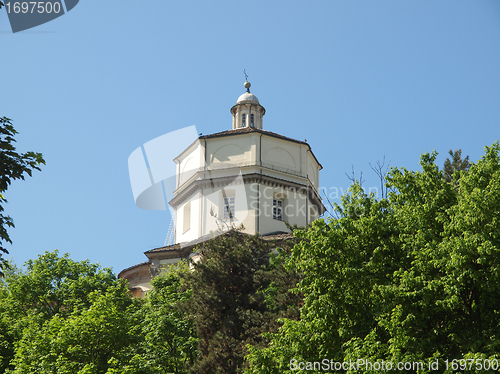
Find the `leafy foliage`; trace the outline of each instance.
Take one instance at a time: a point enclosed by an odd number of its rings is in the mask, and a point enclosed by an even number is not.
[[[12,181],[20,179],[24,180],[26,175],[32,176],[32,170],[40,170],[40,166],[45,163],[41,153],[29,152],[18,154],[13,144],[15,141],[14,137],[17,133],[12,124],[10,119],[6,117],[1,117],[0,120],[0,276],[4,275],[2,271],[6,265],[5,259],[2,258],[2,252],[7,254],[8,252],[3,243],[12,243],[7,231],[7,227],[15,227],[12,218],[3,214],[4,210],[4,205],[7,201],[4,195]],[[0,3],[0,9],[3,4]]]
[[[66,254],[61,257],[56,251],[39,256],[35,261],[28,261],[26,272],[11,270],[7,273],[0,291],[3,297],[0,301],[0,342],[2,346],[1,370],[11,369],[13,373],[48,372],[54,373],[103,372],[108,360],[134,339],[129,333],[130,327],[135,323],[131,317],[136,304],[130,297],[127,284],[118,280],[109,269],[101,269],[97,264],[91,264],[87,261],[75,262]]]
[[[76,309],[89,308],[92,303],[90,296],[93,291],[105,292],[110,290],[117,282],[116,277],[109,268],[103,269],[97,264],[91,264],[88,260],[80,262],[74,262],[67,253],[60,257],[57,250],[39,256],[37,260],[29,260],[26,264],[26,273],[17,274],[14,279],[9,279],[9,289],[12,300],[12,304],[21,314],[35,313],[41,315],[45,321],[58,313],[64,317]]]
[[[186,373],[197,356],[197,345],[198,341],[195,335],[193,322],[183,306],[191,299],[192,291],[184,286],[182,275],[190,272],[189,267],[182,262],[174,267],[170,267],[167,271],[154,279],[152,284],[152,288],[142,308],[137,311],[135,334],[140,337],[139,341],[129,347],[128,358],[124,360],[116,359],[108,372],[117,374],[134,373],[148,374],[159,373]]]
[[[290,282],[290,278],[285,275],[280,278],[278,274],[284,274],[274,270],[282,266],[282,262],[275,260],[271,264],[269,258],[272,245],[258,238],[232,231],[227,234],[216,237],[203,245],[200,261],[194,264],[194,272],[187,274],[187,283],[193,294],[188,309],[194,320],[198,337],[200,355],[190,371],[194,373],[241,373],[244,367],[244,357],[247,352],[246,344],[262,345],[264,341],[261,334],[272,329],[278,314],[288,311],[288,304],[297,306],[293,299],[287,296],[287,289],[282,286]],[[281,292],[282,298],[276,297]]]
[[[113,291],[102,294],[98,292],[91,293],[89,297],[92,302],[88,309],[75,310],[65,318],[57,314],[40,326],[31,323],[25,330],[16,350],[16,356],[13,362],[15,369],[12,373],[105,373],[112,358],[119,355],[121,350],[130,344],[132,338],[129,334],[130,323],[128,318],[130,299],[126,289],[122,289],[120,295],[115,295]]]
[[[373,362],[383,360],[394,363],[439,360],[441,371],[445,371],[444,359],[479,358],[499,358],[500,303],[500,147],[498,142],[486,149],[486,155],[459,178],[457,188],[446,181],[435,163],[436,154],[424,154],[421,159],[422,172],[392,169],[387,178],[391,192],[386,199],[377,201],[373,195],[368,196],[355,184],[337,209],[341,218],[315,221],[310,229],[302,233],[305,239],[293,250],[292,263],[305,275],[298,288],[305,295],[299,322],[285,319],[279,333],[273,334],[269,346],[263,349],[251,348],[248,358],[252,364],[246,373],[276,373],[291,372],[290,361],[317,362],[325,358],[339,362],[362,359]],[[430,371],[425,364],[423,372]]]
[[[460,174],[460,171],[467,171],[471,165],[469,161],[469,155],[463,161],[461,157],[462,150],[459,149],[454,152],[450,148],[449,154],[452,158],[452,160],[449,158],[446,159],[444,166],[444,177],[448,182],[452,182],[453,178],[459,178]],[[457,176],[454,172],[458,172]]]
[[[153,280],[153,288],[149,296],[148,303],[145,309],[145,315],[143,332],[145,339],[145,353],[155,366],[166,372],[178,373],[183,372],[193,363],[197,355],[197,348],[198,340],[195,335],[193,320],[188,316],[183,307],[187,301],[191,300],[192,290],[185,287],[181,275],[189,274],[190,270],[188,266],[182,263],[175,269],[169,269],[165,275]]]
[[[126,282],[117,279],[110,269],[104,269],[87,261],[75,262],[66,254],[61,257],[56,251],[39,256],[36,260],[27,262],[25,273],[11,266],[7,272],[0,289],[0,371],[16,374],[27,373],[77,373],[81,374],[100,373],[118,374],[133,373],[149,374],[158,373],[185,373],[197,354],[193,322],[181,307],[190,299],[192,293],[183,283],[181,274],[191,271],[187,266],[180,266],[155,279],[152,283],[154,287],[146,299],[132,299]]]
[[[276,244],[232,230],[203,244],[200,259],[190,267],[181,265],[154,279],[153,288],[145,300],[131,299],[126,283],[119,281],[111,271],[85,261],[76,262],[56,251],[27,262],[25,272],[9,265],[0,284],[0,371],[8,373],[148,374],[171,373],[241,373],[254,374],[315,372],[311,369],[292,370],[290,362],[320,362],[326,358],[335,362],[363,359],[372,362],[439,362],[439,372],[447,372],[444,359],[499,359],[500,301],[500,146],[498,142],[486,149],[486,155],[464,173],[454,173],[450,183],[435,163],[436,153],[421,156],[422,172],[393,168],[385,178],[388,194],[382,200],[366,194],[359,183],[355,183],[336,208],[338,219],[316,220],[308,229],[296,230],[296,246],[287,245],[273,254]],[[436,371],[425,364],[418,372]]]

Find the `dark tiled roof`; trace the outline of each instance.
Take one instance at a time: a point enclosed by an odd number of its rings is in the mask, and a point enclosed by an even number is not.
[[[151,253],[165,251],[169,251],[180,250],[181,248],[181,247],[180,243],[176,243],[176,244],[160,247],[149,250],[143,253]]]
[[[259,237],[266,241],[275,240],[285,240],[294,238],[294,237],[292,233],[282,232],[273,232]]]
[[[150,261],[146,261],[148,262],[145,262],[134,265],[122,270],[118,275],[118,279],[124,273],[133,269],[136,268],[146,265],[150,264]]]
[[[173,251],[177,251],[193,247],[198,244],[206,241],[210,239],[210,236],[206,235],[195,240],[188,242],[178,243],[171,245],[155,248],[144,252],[145,254],[158,252]]]
[[[177,243],[172,245],[156,248],[149,250],[143,253],[148,254],[162,252],[171,252],[189,249],[192,248],[198,244],[208,241],[211,237],[207,235],[190,242]],[[282,240],[286,240],[294,238],[292,233],[283,232],[279,231],[260,236],[261,239],[268,241],[276,240],[278,241]],[[244,233],[239,233],[242,235],[251,235]]]

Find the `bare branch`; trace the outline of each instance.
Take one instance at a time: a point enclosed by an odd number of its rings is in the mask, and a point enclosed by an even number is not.
[[[387,197],[387,193],[388,189],[386,185],[386,178],[390,164],[390,160],[386,167],[385,164],[385,155],[384,155],[382,163],[381,164],[378,160],[375,166],[371,165],[371,163],[369,164],[373,171],[376,173],[380,180],[381,190],[381,198]],[[385,170],[384,168],[385,165]]]
[[[350,176],[346,173],[345,173],[347,177],[353,184],[358,183],[359,183],[360,187],[362,187],[363,182],[364,182],[362,178],[362,172],[360,173],[360,177],[358,181],[355,177],[354,167],[352,164],[352,169],[351,176]]]
[[[331,217],[336,217],[334,218],[339,219],[339,217],[334,207],[334,206],[329,199],[327,195],[326,191],[323,190],[325,197],[331,207],[333,214],[325,207],[326,210]]]

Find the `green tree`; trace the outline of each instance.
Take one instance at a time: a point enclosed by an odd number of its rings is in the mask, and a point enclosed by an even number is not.
[[[16,355],[13,361],[15,368],[11,373],[77,373],[81,374],[100,373],[106,373],[113,359],[122,355],[122,350],[129,346],[134,339],[129,333],[131,326],[131,319],[129,315],[133,315],[129,293],[126,287],[117,285],[103,294],[96,291],[89,294],[90,307],[81,310],[76,308],[66,317],[56,314],[40,326],[35,323],[26,327],[16,349]]]
[[[9,366],[9,362],[14,356],[15,334],[13,332],[12,323],[11,308],[9,302],[9,295],[5,279],[9,277],[10,274],[17,270],[12,264],[7,264],[6,274],[5,278],[0,278],[0,372],[4,372]]]
[[[190,311],[194,318],[199,342],[200,357],[190,371],[194,373],[237,373],[241,368],[245,353],[245,342],[257,335],[254,330],[259,328],[264,307],[262,300],[256,300],[252,297],[257,292],[258,288],[254,278],[256,271],[267,264],[269,260],[269,249],[260,242],[256,237],[251,237],[234,231],[227,235],[221,235],[211,240],[202,247],[201,254],[201,260],[194,265],[195,270],[188,278],[188,283],[193,292],[193,297],[190,306]]]
[[[60,364],[61,370],[69,366],[62,364],[60,360],[68,359],[78,366],[93,365],[98,368],[102,368],[105,360],[120,349],[121,345],[134,340],[132,335],[128,340],[124,338],[124,330],[129,331],[136,322],[128,316],[134,316],[138,301],[134,301],[130,298],[127,283],[117,279],[110,269],[101,269],[98,264],[92,264],[87,261],[75,262],[66,254],[61,257],[55,252],[40,255],[36,260],[26,262],[26,272],[14,269],[7,272],[0,289],[0,350],[2,354],[0,371],[10,369],[17,373],[34,372],[29,367],[40,368],[55,367]],[[100,357],[89,350],[99,347]],[[45,372],[58,372],[50,369],[40,371]],[[77,372],[72,369],[67,372]]]
[[[197,355],[197,348],[198,340],[195,334],[193,321],[183,308],[186,302],[191,301],[192,290],[184,286],[181,274],[186,275],[191,271],[187,265],[179,264],[177,269],[170,268],[164,276],[157,277],[152,283],[153,287],[149,295],[147,304],[145,308],[145,316],[143,328],[143,334],[145,341],[144,351],[155,367],[161,368],[161,372],[170,373],[186,373],[188,367],[192,365]]]
[[[141,322],[137,326],[135,333],[141,338],[138,342],[130,347],[126,360],[118,359],[114,361],[113,368],[108,371],[114,374],[139,373],[143,374],[164,373],[187,373],[188,367],[192,365],[197,355],[197,340],[194,330],[194,323],[183,307],[191,297],[192,291],[185,286],[182,275],[191,272],[187,264],[180,263],[173,267],[169,267],[168,270],[153,280],[151,289],[142,308],[138,310],[136,320]]]
[[[296,371],[298,362],[320,362],[324,359],[340,362],[362,359],[372,362],[383,360],[393,363],[395,370],[398,362],[425,362],[419,373],[429,372],[428,361],[438,360],[440,372],[452,372],[451,363],[452,359],[499,359],[500,303],[500,183],[500,147],[498,142],[486,148],[486,155],[457,180],[459,189],[447,182],[435,162],[436,154],[424,154],[421,159],[422,172],[415,172],[404,169],[392,169],[386,179],[392,191],[386,199],[376,200],[373,195],[368,196],[355,184],[337,207],[340,219],[316,220],[310,229],[302,233],[305,239],[294,248],[292,259],[295,267],[303,271],[303,279],[298,288],[305,295],[299,322],[285,319],[278,334],[271,334],[271,341],[265,349],[251,348],[249,358],[251,366],[247,373],[317,372],[312,365]],[[357,372],[371,372],[369,368],[361,367]],[[451,364],[446,371],[445,359]],[[474,368],[472,372],[486,372]]]
[[[279,314],[288,316],[287,311],[298,307],[292,296],[287,296],[285,285],[295,284],[283,269],[283,262],[277,259],[270,261],[270,252],[274,244],[263,240],[256,236],[251,236],[234,231],[217,237],[204,244],[201,250],[201,260],[194,264],[194,271],[187,275],[187,283],[193,295],[188,305],[188,311],[193,317],[199,342],[198,348],[200,353],[191,369],[192,373],[241,373],[245,366],[244,357],[247,353],[247,344],[261,346],[264,340],[260,333],[267,331],[277,331],[276,318]]]
[[[470,168],[471,165],[469,161],[469,155],[463,161],[461,157],[462,150],[459,149],[454,152],[450,148],[449,154],[453,159],[448,158],[445,160],[444,167],[444,177],[449,183],[453,180],[455,172],[466,171]]]
[[[57,314],[64,317],[72,312],[74,308],[89,308],[91,304],[90,294],[95,291],[103,293],[119,282],[116,277],[109,268],[102,269],[99,264],[92,264],[87,260],[79,262],[72,260],[67,253],[61,257],[57,250],[51,252],[46,252],[35,260],[26,261],[26,272],[16,274],[7,280],[9,295],[11,303],[17,314],[25,314],[34,313],[46,320]]]
[[[15,141],[14,137],[17,133],[12,124],[10,119],[6,117],[1,117],[0,120],[0,276],[4,275],[2,271],[6,265],[5,259],[2,258],[2,254],[9,254],[4,243],[12,243],[7,230],[8,227],[15,227],[12,218],[3,214],[4,210],[4,205],[7,201],[4,195],[12,181],[20,179],[24,180],[26,175],[32,176],[32,170],[40,170],[40,166],[45,163],[41,153],[30,152],[22,153],[17,153],[13,144]],[[4,4],[0,3],[0,8]]]

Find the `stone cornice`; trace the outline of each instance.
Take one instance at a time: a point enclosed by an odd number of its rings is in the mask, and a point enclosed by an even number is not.
[[[240,179],[238,176],[221,177],[205,179],[199,179],[194,181],[178,195],[169,201],[169,205],[175,209],[181,204],[189,199],[194,194],[200,190],[207,188],[223,188],[227,186],[241,184],[242,179],[243,184],[258,183],[269,186],[282,188],[286,190],[295,191],[305,195],[307,194],[309,199],[318,209],[320,215],[324,213],[326,209],[322,203],[320,197],[315,189],[310,183],[308,179],[304,178],[305,183],[304,184],[293,182],[264,174],[256,173],[242,174]]]

